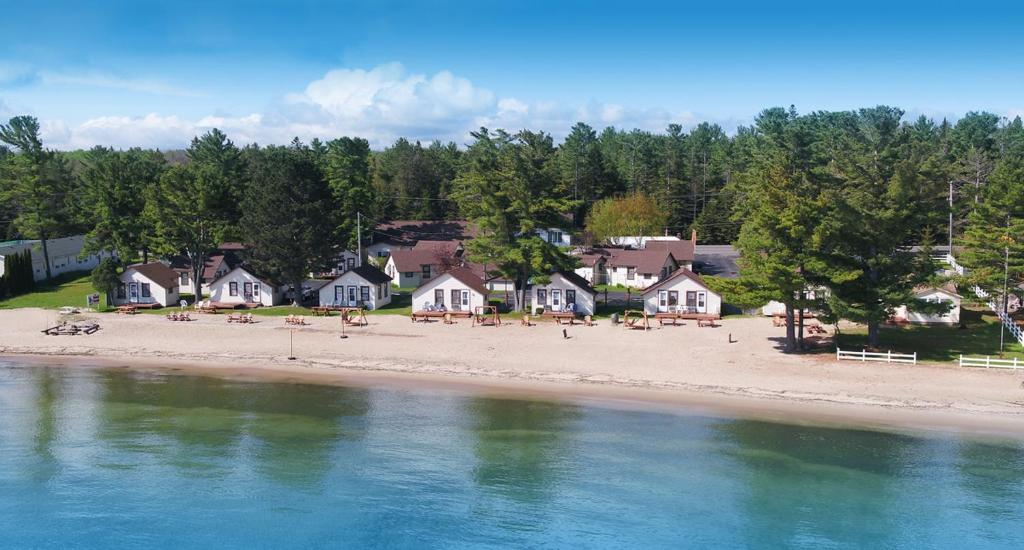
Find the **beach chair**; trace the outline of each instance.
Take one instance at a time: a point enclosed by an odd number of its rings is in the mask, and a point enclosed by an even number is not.
[[[591,315],[588,315],[584,316],[584,322],[585,326],[589,327],[594,326],[593,320]]]
[[[243,315],[238,313],[229,313],[227,317],[227,322],[230,323],[243,322]]]
[[[455,324],[455,322],[452,317],[451,313],[446,312],[443,317],[444,323],[445,324]]]
[[[532,326],[529,314],[524,314],[522,317],[521,321],[521,325],[529,327]]]

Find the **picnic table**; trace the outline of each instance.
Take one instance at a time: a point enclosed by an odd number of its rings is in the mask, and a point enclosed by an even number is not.
[[[137,307],[130,305],[117,306],[116,313],[121,314],[126,314],[133,315],[137,313]]]
[[[674,326],[678,323],[684,320],[684,314],[673,312],[659,312],[655,314],[655,318],[661,327],[668,322]]]
[[[547,317],[553,318],[557,324],[562,324],[563,321],[567,321],[570,326],[574,324],[576,317],[575,313],[569,312],[565,312],[549,311],[551,310],[542,312],[542,316]]]
[[[327,306],[315,306],[311,308],[311,314],[314,316],[330,316],[333,309]]]

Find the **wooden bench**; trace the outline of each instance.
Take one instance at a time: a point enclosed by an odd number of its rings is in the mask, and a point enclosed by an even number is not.
[[[412,322],[428,322],[432,319],[443,319],[447,313],[453,318],[468,318],[472,317],[472,313],[468,311],[438,311],[418,311],[410,313]]]
[[[661,327],[668,323],[674,326],[678,324],[686,324],[680,322],[683,321],[683,314],[668,312],[660,312],[655,314],[655,318]]]

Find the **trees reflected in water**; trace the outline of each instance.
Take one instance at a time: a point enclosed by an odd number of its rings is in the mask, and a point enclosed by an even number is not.
[[[286,483],[316,483],[332,468],[332,452],[340,441],[360,438],[364,431],[364,418],[370,407],[367,390],[354,388],[297,384],[265,384],[183,375],[168,376],[131,372],[103,372],[98,380],[101,388],[99,436],[125,451],[138,452],[199,476],[219,476],[251,469],[259,474]]]
[[[573,422],[582,415],[578,406],[548,402],[470,398],[467,408],[472,420],[475,439],[474,452],[477,462],[473,474],[475,482],[488,490],[516,500],[533,501],[547,498],[571,465]]]

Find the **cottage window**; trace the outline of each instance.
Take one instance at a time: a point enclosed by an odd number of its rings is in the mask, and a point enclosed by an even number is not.
[[[189,281],[189,276],[187,272],[181,272],[179,278],[179,284],[183,286],[187,286]]]
[[[560,244],[562,241],[562,231],[552,230],[554,231],[549,231],[548,235],[548,239],[549,243],[554,244]]]
[[[634,280],[635,278],[635,267],[627,267],[627,280]]]
[[[142,297],[147,298],[151,297],[150,283],[141,283],[141,293]]]
[[[429,264],[426,264],[421,266],[422,273],[422,277],[423,279],[427,279],[431,277],[431,269]]]
[[[348,269],[351,269],[355,267],[355,258],[347,258],[346,263]]]
[[[368,303],[370,300],[370,286],[360,286],[360,300],[365,303]]]
[[[377,299],[381,299],[383,296],[383,285],[378,284],[377,286],[376,284],[377,292]]]
[[[445,301],[445,295],[443,289],[435,289],[434,296],[434,306],[443,306]]]
[[[229,282],[229,296],[238,296],[238,283],[236,282]]]
[[[652,274],[648,273],[645,273],[644,275],[644,279],[646,280],[650,280],[652,278]]]
[[[413,272],[404,272],[403,275],[403,277],[407,278],[411,278],[415,276],[415,273]]]
[[[116,294],[118,299],[122,299],[122,300],[126,298],[126,286],[123,282],[117,287]]]
[[[384,295],[385,297],[389,296],[390,288],[390,283],[386,283],[383,285],[384,289]]]

